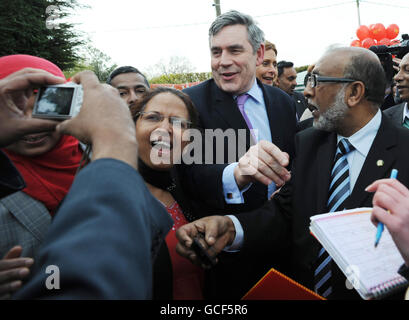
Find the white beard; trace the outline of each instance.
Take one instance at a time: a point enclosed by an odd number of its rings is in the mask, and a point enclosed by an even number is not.
[[[346,87],[345,85],[337,94],[334,100],[335,100],[333,104],[324,112],[320,114],[318,119],[314,120],[313,124],[314,128],[326,131],[333,132],[338,128],[341,122],[345,117],[348,110],[349,109],[344,100]]]

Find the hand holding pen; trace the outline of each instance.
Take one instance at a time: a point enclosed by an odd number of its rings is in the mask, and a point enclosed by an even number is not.
[[[376,219],[375,214],[374,216],[374,211],[380,209],[387,213],[390,213],[389,209],[390,203],[385,207],[385,195],[389,195],[384,189],[390,187],[390,183],[387,182],[391,179],[396,179],[398,172],[396,169],[392,169],[390,176],[390,179],[383,179],[377,180],[366,188],[365,191],[370,192],[375,192],[373,200],[373,211],[371,217],[372,222],[377,226],[377,230],[375,240],[375,249],[379,243],[382,234],[384,229],[384,225],[380,220]],[[382,192],[380,189],[381,186],[384,190]]]
[[[396,179],[382,179],[376,181],[366,188],[366,191],[371,192],[375,192],[373,200],[373,209],[371,219],[374,225],[381,222],[386,226],[393,240],[405,261],[405,265],[409,267],[409,189]]]
[[[378,222],[377,229],[377,231],[375,241],[375,245],[374,243],[375,249],[378,245],[380,240],[384,229],[384,225],[382,222]],[[395,179],[397,178],[398,170],[394,169],[392,169],[390,177],[391,179]],[[388,211],[389,213],[389,210]]]

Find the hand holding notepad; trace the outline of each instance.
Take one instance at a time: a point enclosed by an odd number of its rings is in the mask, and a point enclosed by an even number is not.
[[[397,273],[399,268],[404,262],[387,229],[384,230],[382,240],[376,249],[373,245],[373,237],[375,228],[370,220],[371,208],[357,208],[357,209],[318,215],[311,217],[311,221],[310,230],[322,245],[361,296],[363,299],[379,298],[389,294],[400,288],[408,285],[407,280]]]

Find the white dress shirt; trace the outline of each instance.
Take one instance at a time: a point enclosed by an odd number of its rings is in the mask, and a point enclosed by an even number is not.
[[[254,130],[253,132],[257,142],[261,140],[272,142],[270,126],[262,90],[258,85],[255,78],[252,88],[247,93],[249,97],[244,105],[244,110],[250,121]],[[224,169],[222,178],[224,197],[227,204],[240,204],[244,203],[243,194],[250,188],[251,183],[241,190],[238,187],[234,177],[234,170],[238,163],[238,161],[230,164]],[[266,194],[266,198],[275,191],[275,184],[271,183],[268,187],[268,194]]]
[[[408,118],[409,120],[409,109],[408,104],[406,101],[403,111],[403,113],[402,124],[405,120],[405,118]]]

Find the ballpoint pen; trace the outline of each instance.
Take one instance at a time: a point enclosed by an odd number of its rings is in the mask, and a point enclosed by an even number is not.
[[[380,239],[384,229],[384,224],[380,222],[378,222],[377,229],[376,237],[375,242],[375,249],[379,243]],[[395,179],[397,178],[398,170],[394,169],[392,169],[391,173],[390,178]]]

